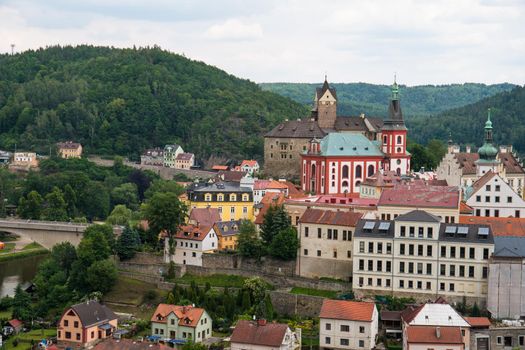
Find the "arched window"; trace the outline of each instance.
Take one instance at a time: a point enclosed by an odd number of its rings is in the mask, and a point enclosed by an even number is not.
[[[348,190],[349,182],[348,184],[348,180],[347,182],[346,180],[342,182],[343,191],[344,190]]]
[[[316,165],[314,164],[312,164],[311,169],[311,177],[314,177],[316,174]]]
[[[397,168],[396,171],[396,173],[399,177],[401,174],[401,168]]]
[[[224,195],[222,194],[218,194],[217,197],[217,201],[224,201]]]
[[[374,167],[373,165],[369,165],[368,168],[367,172],[367,176],[369,177],[373,175],[374,175]]]
[[[355,186],[357,188],[359,188],[361,184],[361,181],[356,181]]]
[[[342,169],[342,177],[344,178],[348,178],[349,176],[349,167],[348,165],[344,165]]]
[[[212,197],[212,195],[208,193],[206,194],[205,195],[205,201],[211,201]]]
[[[362,176],[362,167],[361,165],[357,165],[355,169],[355,177],[357,178],[361,178]]]
[[[397,144],[402,144],[402,137],[401,136],[397,136]]]
[[[229,200],[233,202],[237,200],[237,198],[236,194],[231,194],[230,193]]]

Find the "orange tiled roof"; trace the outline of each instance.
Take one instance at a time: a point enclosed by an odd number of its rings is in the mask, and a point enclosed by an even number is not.
[[[324,299],[320,314],[320,318],[336,319],[358,321],[372,321],[373,314],[375,307],[375,303],[366,302],[362,302],[339,300],[334,300]]]
[[[469,214],[469,215],[473,213],[474,209],[465,203],[466,202],[461,201],[460,204],[460,214]]]
[[[183,225],[174,237],[181,239],[186,239],[190,240],[201,241],[207,236],[211,229],[209,226]]]
[[[492,229],[494,236],[510,236],[525,237],[525,218],[516,218],[508,217],[510,218],[500,217],[488,217],[466,216],[460,216],[459,222],[463,224],[469,224],[490,225]]]
[[[410,343],[441,344],[463,344],[463,341],[461,331],[461,327],[447,327],[425,326],[408,326],[407,329],[407,342]]]
[[[212,170],[229,170],[229,167],[225,165],[214,165],[213,167],[212,165]]]
[[[167,323],[167,316],[171,313],[175,314],[179,320],[179,325],[184,326],[192,327],[196,327],[205,310],[201,308],[197,308],[190,306],[183,306],[168,304],[159,304],[156,309],[151,318],[151,322],[163,323]]]
[[[464,318],[471,326],[475,328],[484,327],[490,327],[491,323],[489,319],[486,317],[464,317]]]
[[[316,209],[308,208],[304,213],[300,219],[300,223],[312,223],[329,225],[344,226],[351,226],[355,227],[358,221],[362,216],[363,214],[361,213],[345,211],[336,211]]]
[[[256,160],[243,160],[240,166],[242,167],[245,166],[253,167],[258,164]]]

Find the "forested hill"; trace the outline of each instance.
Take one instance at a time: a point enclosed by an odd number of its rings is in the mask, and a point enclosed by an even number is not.
[[[493,125],[493,133],[496,144],[513,145],[521,154],[525,153],[525,87],[516,87],[508,92],[504,92],[463,107],[444,112],[433,117],[420,117],[408,122],[410,136],[415,142],[424,143],[434,138],[448,140],[450,134],[453,141],[462,144],[482,145],[484,136],[484,124],[487,118],[487,109],[491,107],[491,118]]]
[[[50,144],[60,140],[73,140],[81,142],[89,153],[116,154],[137,157],[142,149],[174,142],[181,144],[186,151],[195,153],[202,159],[214,153],[234,158],[261,157],[263,152],[262,135],[282,119],[304,116],[308,109],[302,105],[274,93],[263,91],[255,83],[234,77],[219,69],[157,48],[119,49],[105,47],[79,46],[75,47],[53,47],[12,55],[0,55],[0,149],[13,150],[16,143],[18,148],[48,153]]]
[[[400,92],[404,114],[408,120],[413,116],[430,115],[476,102],[486,97],[512,89],[515,85],[505,83],[492,85],[467,83],[463,84],[441,85],[440,86],[428,85],[409,87],[401,85]],[[389,96],[390,96],[390,87],[386,85],[378,85],[363,83],[336,83],[331,85],[336,87],[338,102],[338,114],[343,115],[358,115],[362,113],[374,116],[386,116]],[[315,88],[321,84],[287,83],[263,83],[259,85],[265,90],[271,91],[290,98],[302,104],[311,105],[314,97]]]

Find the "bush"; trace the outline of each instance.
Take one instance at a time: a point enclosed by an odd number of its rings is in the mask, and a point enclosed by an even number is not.
[[[143,296],[143,303],[149,304],[154,302],[158,297],[158,294],[156,290],[149,290],[145,292]]]

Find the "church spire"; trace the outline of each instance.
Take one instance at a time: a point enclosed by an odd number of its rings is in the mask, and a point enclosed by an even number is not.
[[[493,144],[493,133],[492,129],[493,129],[491,118],[491,109],[489,108],[487,112],[487,120],[485,124],[485,138],[483,146],[477,151],[481,159],[486,160],[495,160],[498,151]]]
[[[394,74],[394,82],[392,86],[391,87],[391,100],[399,100],[399,89],[398,85],[396,81],[396,74]]]

